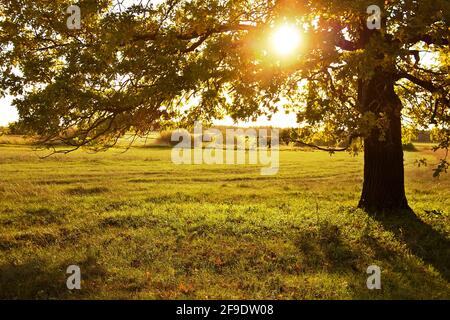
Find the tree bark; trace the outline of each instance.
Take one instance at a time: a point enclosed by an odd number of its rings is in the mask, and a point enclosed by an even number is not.
[[[359,207],[369,211],[377,211],[409,209],[404,187],[404,169],[401,124],[401,116],[402,104],[394,89],[395,78],[387,72],[378,71],[367,81],[361,82],[360,93],[360,104],[364,113],[369,112],[373,113],[378,121],[378,125],[373,127],[364,140],[364,181]]]

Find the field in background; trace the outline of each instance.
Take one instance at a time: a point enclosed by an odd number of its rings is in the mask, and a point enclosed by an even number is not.
[[[432,179],[432,164],[438,162],[429,145],[417,145],[418,152],[405,152],[407,197],[419,220],[402,213],[397,215],[369,217],[365,212],[355,209],[362,184],[362,155],[355,157],[345,154],[330,155],[322,152],[285,150],[280,153],[280,173],[275,176],[261,176],[258,166],[173,165],[170,160],[170,149],[159,147],[135,147],[124,153],[117,149],[97,154],[88,154],[81,151],[42,159],[28,146],[11,143],[0,146],[0,298],[81,298],[218,299],[241,298],[245,299],[404,298],[450,298],[450,176]],[[82,291],[69,291],[66,287],[66,268],[71,264],[80,265],[82,274]],[[366,286],[366,270],[369,265],[379,265],[382,271],[382,291],[369,291]],[[414,161],[426,157],[431,164],[427,167],[416,167]]]

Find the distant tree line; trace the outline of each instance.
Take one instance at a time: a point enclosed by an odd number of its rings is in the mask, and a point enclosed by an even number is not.
[[[416,142],[423,143],[430,143],[438,141],[442,130],[435,128],[431,130],[414,130],[410,135],[404,134],[403,136],[405,139],[403,145],[409,148],[411,144]],[[297,140],[298,135],[296,133],[298,129],[294,128],[279,128],[280,145],[290,146],[288,145],[294,146],[299,145]],[[13,122],[6,126],[0,127],[0,134],[15,135],[33,135],[35,134],[19,122]],[[177,142],[171,142],[172,131],[170,130],[160,131],[156,144],[171,145]],[[225,135],[227,129],[235,129],[238,127],[228,126],[214,126],[215,129],[219,129]],[[326,145],[329,143],[324,139],[317,138],[313,142],[318,145]],[[256,129],[272,129],[272,127],[266,126],[261,126],[257,127],[250,127]],[[250,129],[248,128],[240,128],[243,129]]]

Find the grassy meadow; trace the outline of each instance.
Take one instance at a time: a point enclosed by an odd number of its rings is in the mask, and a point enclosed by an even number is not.
[[[168,147],[133,147],[124,154],[122,149],[112,149],[105,153],[92,154],[82,151],[40,159],[41,153],[16,142],[0,145],[0,298],[54,299],[401,299],[450,299],[450,175],[444,175],[438,179],[432,178],[432,168],[438,158],[429,145],[416,145],[417,151],[405,153],[407,196],[415,215],[405,213],[370,215],[356,208],[362,184],[363,155],[356,156],[290,149],[280,151],[280,172],[274,176],[261,176],[258,165],[173,165]],[[71,291],[66,288],[66,268],[73,264],[81,266],[82,289]],[[368,290],[366,268],[375,264],[382,269],[382,290]],[[427,158],[430,166],[416,167],[415,160]]]

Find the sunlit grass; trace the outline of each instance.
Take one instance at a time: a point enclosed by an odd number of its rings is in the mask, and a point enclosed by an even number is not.
[[[258,166],[241,166],[173,165],[170,160],[170,148],[134,148],[123,154],[118,150],[91,155],[78,151],[67,156],[59,155],[42,160],[27,146],[1,145],[0,153],[0,298],[199,298],[304,299],[345,298],[450,298],[448,279],[442,270],[427,262],[409,248],[413,245],[364,212],[356,209],[362,181],[362,155],[355,157],[340,153],[332,157],[323,152],[281,151],[281,171],[275,176],[261,176]],[[432,179],[431,166],[418,168],[413,164],[416,159],[427,157],[430,162],[436,162],[435,154],[419,146],[420,152],[407,152],[405,158],[407,193],[412,207],[425,223],[449,238],[450,179],[447,175],[438,180]],[[65,269],[72,264],[80,265],[83,279],[81,292],[69,292],[65,285]],[[444,264],[450,265],[447,247],[430,237],[418,244]],[[382,267],[382,291],[369,291],[366,287],[366,267],[373,263]],[[400,216],[394,220],[403,223]]]

